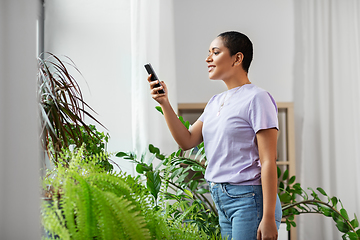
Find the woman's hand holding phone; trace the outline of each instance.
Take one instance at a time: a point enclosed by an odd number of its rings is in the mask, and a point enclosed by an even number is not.
[[[150,85],[150,92],[153,99],[157,101],[160,105],[166,102],[168,102],[167,91],[168,93],[166,85],[162,80],[160,83],[160,80],[151,80],[152,74],[150,74],[147,79]],[[164,92],[165,93],[159,93],[162,89]],[[160,86],[157,84],[161,83]]]
[[[147,79],[150,85],[150,92],[153,99],[157,101],[160,105],[162,109],[164,116],[170,131],[176,141],[182,149],[187,150],[200,144],[202,140],[202,121],[197,121],[192,127],[192,133],[187,129],[179,119],[177,115],[174,111],[169,101],[167,93],[168,93],[166,84],[162,81],[159,80],[150,64],[146,64],[145,67],[149,75]]]
[[[156,100],[159,104],[163,104],[166,101],[168,101],[167,94],[167,89],[165,83],[162,81],[161,83],[157,76],[155,72],[150,63],[146,64],[144,66],[149,75],[147,79],[150,84],[151,94],[154,100]]]

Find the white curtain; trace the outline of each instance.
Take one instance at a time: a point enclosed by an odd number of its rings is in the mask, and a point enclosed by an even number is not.
[[[168,154],[176,150],[176,145],[169,132],[163,117],[154,107],[158,105],[151,97],[144,64],[151,63],[158,76],[161,80],[165,81],[169,89],[169,98],[176,111],[176,93],[174,45],[173,12],[172,1],[148,0],[131,0],[131,7],[131,73],[132,95],[131,99],[132,109],[132,130],[133,148],[140,154],[147,150],[149,142],[159,148],[163,153]]]
[[[301,1],[294,1],[296,25],[295,80],[295,106],[297,123],[297,141],[298,181],[305,187],[321,187],[330,195],[339,197],[352,220],[355,212],[360,218],[360,2],[356,0],[339,1],[335,0],[303,0]],[[336,228],[332,219],[321,216],[302,215],[298,219],[298,240],[318,239],[341,239],[341,234]]]

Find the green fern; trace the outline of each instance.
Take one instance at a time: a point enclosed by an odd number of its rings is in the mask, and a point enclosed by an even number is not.
[[[48,201],[44,201],[41,208],[42,224],[47,231],[49,235],[49,236],[53,236],[58,235],[61,239],[66,240],[70,239],[70,235],[69,231],[64,225],[64,220],[61,211],[56,211],[52,203]]]
[[[88,161],[88,159],[83,159],[83,150],[81,147],[78,151],[71,153],[67,151],[62,152],[60,156],[66,159],[59,161],[58,167],[53,170],[44,181],[44,186],[51,186],[52,192],[52,204],[44,202],[42,209],[42,219],[43,225],[47,232],[52,236],[58,235],[61,239],[91,239],[95,237],[98,239],[131,239],[132,233],[124,234],[120,229],[143,229],[145,220],[141,220],[141,216],[133,211],[135,208],[139,213],[142,206],[136,201],[140,200],[144,201],[144,197],[140,198],[132,193],[132,190],[126,182],[124,176],[111,173],[107,174],[93,161]],[[127,224],[132,221],[126,221],[121,224],[120,219],[137,219],[130,228]],[[146,228],[141,236],[148,236]],[[104,155],[97,155],[98,158]],[[70,157],[71,161],[67,161]],[[134,180],[131,184],[135,184]]]
[[[107,199],[104,195],[102,191],[93,186],[91,186],[92,191],[95,204],[94,209],[98,227],[96,229],[97,231],[95,235],[100,237],[98,238],[101,239],[118,239],[116,238],[122,239],[120,238],[124,236],[116,236],[116,231],[118,231],[122,228],[117,229],[117,227],[122,227],[117,224],[117,222],[113,216],[113,214],[112,209],[108,207],[108,204],[104,204],[102,203],[107,203]]]
[[[185,223],[184,218],[192,218],[193,213],[200,209],[196,204],[191,208],[186,209],[185,202],[176,202],[176,206],[183,204],[182,208],[185,212],[184,216],[179,217],[177,209],[173,210],[169,204],[167,209],[155,205],[151,191],[141,182],[139,177],[133,177],[125,173],[105,173],[96,163],[93,159],[84,158],[82,147],[73,152],[65,151],[61,155],[63,159],[59,158],[59,165],[42,181],[46,191],[51,189],[52,203],[45,201],[42,206],[42,221],[44,228],[49,235],[46,239],[52,239],[56,236],[62,239],[74,239],[79,240],[95,239],[99,240],[104,239],[172,239],[176,240],[193,239],[209,239],[202,230],[197,228],[194,223]],[[171,221],[171,214],[178,215]],[[161,198],[166,199],[166,196],[161,194]],[[171,163],[169,160],[169,170]],[[172,173],[172,169],[168,174]]]
[[[113,193],[106,192],[107,200],[109,201],[109,205],[115,213],[116,217],[118,221],[122,222],[123,225],[130,238],[128,239],[150,239],[149,230],[145,228],[146,224],[144,217],[140,215],[140,212],[135,211],[131,211],[134,207],[131,202],[125,199],[116,197]]]

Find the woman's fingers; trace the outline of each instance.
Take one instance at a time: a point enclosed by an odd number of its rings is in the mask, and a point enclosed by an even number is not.
[[[167,91],[167,87],[164,81],[161,81],[162,90],[163,89],[166,93]]]
[[[157,80],[156,81],[150,82],[150,85],[151,93],[155,93],[159,91],[160,90],[164,89],[164,87],[162,86],[156,87],[154,86],[160,82]]]
[[[147,79],[150,84],[152,82],[151,79],[152,74],[148,75]]]
[[[160,86],[155,86],[161,82],[159,80],[151,81],[151,74],[150,74],[147,79],[149,83],[150,87],[150,93],[153,99],[160,103],[160,104],[164,101],[166,100],[167,95],[167,91],[166,84],[162,81]],[[160,90],[164,90],[166,92],[164,93],[159,93]]]
[[[155,85],[159,83],[159,81],[157,80],[153,81],[151,81],[149,82],[151,90],[152,89],[156,86]]]

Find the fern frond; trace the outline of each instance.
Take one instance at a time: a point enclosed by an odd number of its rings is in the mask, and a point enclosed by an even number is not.
[[[150,239],[150,232],[146,227],[146,223],[144,217],[139,214],[141,213],[132,211],[134,207],[131,202],[123,198],[119,198],[114,194],[110,192],[104,192],[108,202],[116,217],[118,221],[121,221],[123,226],[130,238],[135,240],[140,239]]]
[[[114,175],[104,173],[100,173],[98,174],[90,174],[90,175],[86,177],[86,181],[90,182],[95,185],[101,184],[102,183],[106,183],[106,185],[103,185],[104,188],[109,187],[118,189],[121,193],[122,194],[128,195],[130,194],[132,190],[124,180]],[[107,189],[102,189],[105,190]]]
[[[96,186],[103,191],[108,191],[113,193],[118,197],[122,196],[129,200],[133,202],[135,202],[134,198],[132,196],[132,190],[128,184],[122,179],[117,176],[109,174],[103,173],[99,173],[101,174],[90,174],[90,175],[86,177],[86,181],[90,182],[91,184]]]
[[[198,231],[195,225],[193,224],[183,224],[179,226],[171,228],[171,232],[172,240],[207,240],[208,238],[208,236],[202,231]]]
[[[78,193],[75,184],[74,186],[74,181],[67,178],[66,180],[65,178],[64,189],[66,189],[66,191],[60,200],[60,206],[62,207],[66,222],[66,226],[72,238],[76,238],[77,227],[75,221],[75,207],[74,199],[78,198],[77,193]]]
[[[162,217],[160,211],[151,211],[150,214],[145,215],[147,222],[148,229],[150,230],[152,237],[152,239],[172,239],[170,229],[169,231],[169,226],[167,223],[166,218]]]
[[[123,233],[121,225],[119,221],[114,221],[114,215],[111,210],[111,208],[107,202],[107,198],[105,197],[103,192],[94,186],[90,186],[93,196],[94,206],[94,210],[97,222],[97,234],[95,234],[98,240],[102,239],[106,240],[109,239],[113,240],[120,239],[125,239],[125,235]]]
[[[42,212],[41,210],[42,216],[42,224],[45,230],[48,234],[52,236],[57,235],[62,239],[66,240],[70,240],[70,234],[68,230],[64,225],[60,219],[62,218],[55,209],[57,208],[53,206],[53,204],[48,202],[44,202],[42,205]]]
[[[92,207],[93,209],[91,197],[92,198],[89,184],[77,173],[73,173],[72,176],[78,183],[77,191],[80,197],[74,198],[74,202],[78,211],[76,211],[76,222],[78,231],[77,234],[77,239],[91,239],[93,235],[92,231],[96,226],[95,216],[93,214]]]
[[[186,209],[174,222],[172,225],[175,226],[179,226],[188,214],[193,211],[196,206],[194,203],[193,205],[187,208]]]
[[[148,208],[152,209],[153,206],[150,203],[151,200],[149,194],[149,190],[142,184],[137,181],[129,175],[125,176],[119,174],[115,175],[111,174],[107,174],[93,174],[86,177],[87,181],[96,186],[103,191],[113,192],[116,196],[125,198],[133,203],[137,211]]]

